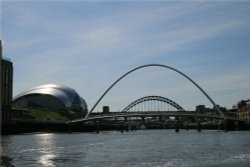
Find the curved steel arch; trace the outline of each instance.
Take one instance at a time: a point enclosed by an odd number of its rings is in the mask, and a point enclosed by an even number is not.
[[[141,103],[148,101],[150,101],[154,100],[164,102],[171,105],[175,108],[180,111],[184,111],[184,110],[180,105],[173,101],[167,98],[160,96],[147,96],[143,97],[139,99],[138,99],[131,103],[126,107],[122,110],[122,112],[126,112],[133,107]]]
[[[169,69],[174,71],[182,75],[183,76],[196,86],[207,98],[213,105],[219,114],[223,117],[225,117],[224,113],[220,110],[220,109],[210,97],[200,86],[189,77],[185,74],[178,70],[172,67],[166,65],[156,64],[146,64],[148,65],[143,65],[135,68],[129,71],[116,80],[102,95],[97,101],[92,108],[87,114],[85,117],[86,118],[92,113],[95,108],[103,98],[110,90],[113,86],[114,86],[122,79],[131,73],[135,71],[143,68],[155,66],[156,67],[161,67]]]

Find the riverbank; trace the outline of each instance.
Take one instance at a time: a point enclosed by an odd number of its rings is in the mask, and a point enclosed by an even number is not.
[[[14,121],[7,122],[3,122],[2,125],[2,129],[1,134],[3,135],[20,134],[24,133],[47,132],[60,132],[64,133],[79,132],[94,132],[114,130],[123,131],[135,130],[144,129],[173,129],[176,127],[172,126],[162,126],[151,124],[139,126],[132,125],[126,124],[116,124],[108,122],[100,122],[97,124],[92,123],[86,124],[79,123],[70,125],[65,122],[61,121],[46,121],[26,120],[12,120]],[[250,130],[250,122],[247,122],[239,128],[237,128],[232,124],[233,125],[229,124],[227,126],[227,130],[231,131],[236,130]],[[224,130],[224,128],[222,124],[221,126],[215,125],[201,125],[201,129],[204,130]],[[183,129],[187,130],[192,129],[197,129],[197,126],[195,124],[191,124],[187,127],[188,126],[180,126],[179,129]]]
[[[14,120],[16,121],[4,122],[2,124],[1,134],[3,135],[20,134],[25,133],[44,132],[61,132],[65,133],[76,132],[92,132],[99,131],[116,130],[117,126],[116,125],[108,124],[97,125],[89,124],[76,124],[69,126],[66,122],[58,121],[47,121],[23,120]]]

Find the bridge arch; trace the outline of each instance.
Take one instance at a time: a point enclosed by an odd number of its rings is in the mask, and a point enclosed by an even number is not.
[[[148,65],[143,65],[135,68],[129,71],[116,80],[102,95],[97,101],[92,108],[87,114],[85,117],[86,118],[92,113],[95,108],[103,98],[118,82],[131,73],[140,69],[150,67],[160,67],[169,69],[176,72],[180,74],[187,79],[199,89],[211,103],[212,103],[216,110],[220,115],[220,116],[225,117],[224,114],[212,99],[199,85],[188,76],[182,72],[172,67],[166,65],[158,64],[146,64]]]
[[[122,110],[122,112],[126,112],[128,111],[135,106],[141,103],[148,101],[159,101],[169,104],[179,111],[185,111],[180,105],[173,101],[167,98],[160,96],[147,96],[140,98],[136,100],[131,103],[126,107]]]

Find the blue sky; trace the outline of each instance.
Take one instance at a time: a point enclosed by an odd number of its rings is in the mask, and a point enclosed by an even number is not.
[[[110,1],[86,1],[78,0],[72,1],[40,0],[36,1],[28,0],[1,0],[1,37],[3,41],[4,57],[10,58],[14,65],[14,96],[35,86],[46,84],[57,84],[69,86],[77,91],[86,101],[90,109],[104,91],[119,77],[131,69],[144,64],[158,63],[174,67],[188,75],[202,87],[212,98],[219,105],[230,108],[240,100],[250,98],[250,1],[205,1],[122,1],[118,2]],[[97,110],[101,109],[103,105],[110,105],[112,110],[121,110],[133,101],[144,96],[153,95],[163,96],[173,100],[187,110],[194,109],[196,105],[205,104],[208,108],[213,106],[192,84],[175,72],[161,68],[151,67],[135,72],[122,81],[110,91],[101,103],[97,106]]]

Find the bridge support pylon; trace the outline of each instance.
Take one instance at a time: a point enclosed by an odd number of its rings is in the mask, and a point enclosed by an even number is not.
[[[187,124],[185,126],[187,132],[189,129],[189,124]]]
[[[162,116],[159,116],[159,122],[162,122]]]
[[[98,135],[100,132],[99,121],[95,121],[95,130]]]
[[[72,132],[72,127],[71,123],[68,123],[68,133],[71,134]]]
[[[179,117],[177,115],[175,118],[175,132],[178,133],[179,131],[180,126]]]
[[[198,132],[201,132],[201,122],[202,121],[198,120],[197,127]]]
[[[224,128],[224,132],[228,132],[228,121],[229,120],[225,119],[223,121]]]

